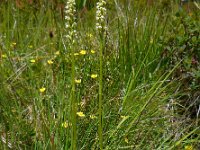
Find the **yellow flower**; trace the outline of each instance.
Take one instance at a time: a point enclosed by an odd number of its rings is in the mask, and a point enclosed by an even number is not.
[[[193,146],[191,145],[187,145],[186,147],[185,145],[185,150],[193,150]]]
[[[77,115],[80,117],[85,117],[85,114],[82,112],[77,112]]]
[[[94,115],[90,115],[90,118],[93,119],[98,118]]]
[[[67,122],[62,123],[62,127],[67,128],[72,125],[66,121]]]
[[[80,84],[81,83],[81,79],[75,79],[75,83]]]
[[[126,143],[129,143],[129,141],[127,137],[124,138],[126,139],[124,139]]]
[[[14,42],[10,45],[12,46],[16,46],[16,44],[18,43]]]
[[[35,63],[37,61],[35,59],[31,59],[30,61],[31,63]]]
[[[81,55],[85,55],[86,54],[86,50],[82,50],[79,52]]]
[[[90,33],[87,33],[87,36],[91,38],[94,36]]]
[[[55,54],[56,55],[60,55],[60,51],[56,51]]]
[[[97,79],[97,74],[91,74],[91,78],[95,79],[96,77]]]
[[[120,117],[123,119],[127,117],[122,115]]]
[[[78,56],[80,54],[78,53],[74,53],[74,56]]]
[[[97,52],[95,50],[91,50],[92,55],[93,54]]]
[[[33,48],[33,46],[31,45],[29,45],[28,48]]]
[[[44,93],[46,89],[46,88],[43,87],[38,90],[42,93]]]
[[[7,55],[6,54],[2,54],[2,58],[7,58]]]
[[[53,61],[52,60],[48,60],[47,62],[49,65],[53,64]]]

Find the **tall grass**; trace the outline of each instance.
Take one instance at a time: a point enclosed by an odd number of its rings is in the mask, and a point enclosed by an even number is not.
[[[168,23],[174,15],[177,9],[163,13],[158,3],[153,6],[145,6],[143,2],[131,1],[118,1],[107,2],[107,32],[96,32],[95,15],[96,9],[92,3],[90,8],[82,14],[81,8],[75,15],[77,24],[76,29],[78,33],[77,40],[74,36],[75,43],[64,38],[69,32],[65,25],[66,21],[61,15],[59,10],[49,1],[37,5],[33,3],[32,5],[24,3],[22,9],[11,2],[2,2],[0,6],[0,108],[0,149],[86,149],[105,149],[109,150],[118,149],[183,149],[190,146],[194,149],[199,145],[199,129],[193,121],[178,114],[174,105],[176,101],[177,89],[181,83],[170,78],[173,70],[163,70],[162,62],[163,46],[159,43],[166,38],[169,27]],[[77,7],[81,7],[82,3],[77,0]],[[84,1],[86,7],[88,1]],[[174,69],[180,64],[178,62]]]

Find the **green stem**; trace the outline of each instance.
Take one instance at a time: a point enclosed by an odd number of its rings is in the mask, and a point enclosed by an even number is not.
[[[102,100],[102,96],[103,80],[103,53],[104,45],[103,40],[102,38],[101,43],[99,58],[99,66],[100,64],[99,69],[100,69],[99,76],[99,111],[98,109],[99,113],[99,118],[98,116],[99,124],[98,128],[99,132],[99,140],[100,150],[103,150],[103,118],[102,114],[103,110]]]
[[[74,51],[74,47],[72,47],[71,51],[72,65],[71,80],[72,91],[71,92],[71,103],[72,119],[72,134],[71,132],[72,141],[71,139],[72,150],[77,150],[77,146],[75,145],[77,145],[76,140],[77,142],[77,131],[76,122],[77,122],[76,118],[76,114],[77,110],[75,109],[77,109],[76,105],[75,92],[75,64]]]

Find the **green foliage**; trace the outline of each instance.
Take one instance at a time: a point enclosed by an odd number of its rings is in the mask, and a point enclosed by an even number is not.
[[[179,102],[182,106],[183,112],[187,111],[188,114],[192,117],[196,117],[199,107],[200,101],[199,97],[200,79],[200,61],[199,63],[200,57],[200,23],[199,18],[195,14],[191,14],[191,16],[180,11],[176,13],[173,17],[170,24],[171,28],[168,34],[169,36],[165,39],[164,44],[164,49],[162,57],[167,68],[170,69],[174,67],[177,63],[181,62],[180,66],[177,68],[173,74],[173,78],[174,78],[180,81],[181,85],[179,89],[181,91],[180,100]]]

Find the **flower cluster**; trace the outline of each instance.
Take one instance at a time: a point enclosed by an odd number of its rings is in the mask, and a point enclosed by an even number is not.
[[[66,34],[67,42],[72,43],[76,42],[75,41],[74,39],[77,37],[76,26],[77,26],[75,14],[76,12],[75,4],[75,0],[68,0],[67,4],[65,8],[65,27],[67,31],[67,36]]]
[[[105,17],[107,12],[105,7],[106,5],[106,1],[104,0],[100,0],[97,4],[96,19],[96,27],[97,31],[99,31],[101,33],[105,31],[107,29],[106,24],[106,19]]]

